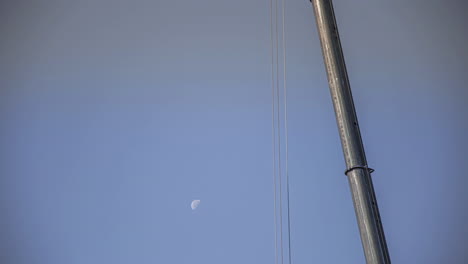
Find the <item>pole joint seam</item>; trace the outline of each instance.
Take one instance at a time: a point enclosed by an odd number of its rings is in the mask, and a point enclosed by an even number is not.
[[[354,166],[345,170],[344,174],[347,176],[348,173],[356,169],[362,169],[366,170],[370,173],[373,173],[375,170],[371,168],[370,169],[367,165],[365,166],[361,165],[357,165],[355,166]]]

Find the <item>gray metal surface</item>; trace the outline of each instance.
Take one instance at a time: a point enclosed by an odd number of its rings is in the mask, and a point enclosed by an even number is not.
[[[386,243],[373,186],[365,155],[348,78],[340,41],[331,0],[311,0],[314,9],[316,21],[321,43],[325,66],[327,72],[330,90],[334,106],[336,118],[347,168],[347,174],[351,191],[362,243],[366,260],[368,264],[391,264]]]

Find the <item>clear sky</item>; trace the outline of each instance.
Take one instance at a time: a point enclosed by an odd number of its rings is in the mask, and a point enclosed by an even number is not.
[[[105,0],[68,1],[64,0],[3,0],[0,7],[0,264],[78,264],[127,263],[274,264],[274,249],[270,5],[268,0],[215,1]],[[375,171],[373,178],[393,263],[468,263],[467,164],[468,94],[467,5],[463,0],[433,1],[415,0],[411,1],[335,0],[335,10],[369,164]],[[364,263],[364,259],[343,160],[311,5],[307,0],[286,0],[286,52],[292,263]],[[190,202],[195,199],[202,200],[197,210],[191,211]]]

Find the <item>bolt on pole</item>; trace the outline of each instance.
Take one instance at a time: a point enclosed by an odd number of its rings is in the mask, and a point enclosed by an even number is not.
[[[332,0],[310,0],[313,6],[326,70],[332,99],[343,151],[347,168],[345,173],[348,177],[365,257],[368,264],[391,264],[390,259],[378,208],[372,181],[370,174],[373,170],[368,167],[352,96],[342,50],[332,3]]]

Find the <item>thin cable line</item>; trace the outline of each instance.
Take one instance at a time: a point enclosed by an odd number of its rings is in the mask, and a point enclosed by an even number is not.
[[[271,46],[271,70],[272,76],[271,74],[272,80],[271,78],[272,84],[272,137],[273,159],[273,175],[274,197],[274,222],[275,256],[275,264],[278,264],[278,248],[277,229],[278,231],[277,224],[277,199],[276,192],[277,194],[276,177],[276,144],[275,121],[275,95],[274,66],[274,41],[273,34],[274,36],[273,25],[273,0],[270,0],[270,24]]]
[[[285,28],[285,0],[282,0],[282,35],[283,57],[283,86],[284,96],[283,94],[284,102],[284,118],[285,140],[285,165],[286,183],[287,205],[287,221],[288,227],[287,225],[288,239],[288,254],[289,264],[291,264],[291,234],[290,211],[290,204],[289,183],[288,160],[289,156],[288,151],[288,125],[287,102],[287,96],[286,73],[286,51]]]
[[[278,169],[279,191],[279,202],[280,230],[280,246],[281,264],[285,263],[284,262],[283,235],[283,217],[282,200],[283,202],[282,193],[282,177],[281,154],[281,138],[280,105],[279,82],[279,40],[278,17],[278,0],[275,0],[275,5],[276,43],[276,79],[277,113],[278,120],[277,125],[278,159]]]

